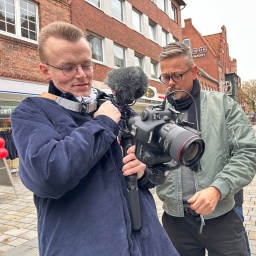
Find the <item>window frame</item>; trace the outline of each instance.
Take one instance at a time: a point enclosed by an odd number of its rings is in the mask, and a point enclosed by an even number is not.
[[[184,39],[183,40],[183,44],[187,46],[189,48],[191,48],[190,38],[186,38]],[[187,44],[187,42],[188,42],[188,43]]]
[[[124,7],[123,0],[111,0],[111,5],[112,17],[113,17],[118,20],[122,22],[124,22]],[[119,1],[120,5],[120,10],[116,10],[119,11],[120,17],[117,16],[119,15],[113,15],[117,13],[115,11],[114,13],[113,4],[117,4]]]
[[[140,54],[135,52],[134,56],[135,60],[135,64],[133,65],[137,66],[138,66],[138,65],[136,65],[136,58],[137,58],[139,62],[139,66],[140,68],[144,69],[144,56]]]
[[[132,9],[132,21],[133,29],[138,32],[141,33],[142,33],[142,13],[137,10],[133,8]],[[137,18],[139,18],[139,25],[136,29],[136,23],[134,23],[135,20],[134,19],[136,14],[138,15]]]
[[[97,8],[101,9],[101,0],[85,0],[85,1],[94,6]],[[97,3],[94,2],[98,1],[97,2]]]
[[[126,67],[126,48],[123,47],[115,43],[114,43],[113,47],[114,59],[114,65],[116,68],[125,67]],[[115,53],[115,49],[122,49],[123,55],[122,53],[123,57],[123,60],[122,58],[123,62],[123,66],[120,66],[116,65],[116,59],[118,59],[118,55],[117,57]]]
[[[161,0],[160,3],[160,8],[163,12],[167,14],[168,12],[168,5],[167,0]]]
[[[101,37],[97,35],[90,31],[87,31],[86,35],[87,39],[88,43],[89,42],[92,52],[92,57],[94,61],[99,62],[104,63],[104,55],[103,40],[105,40]],[[99,55],[95,52],[94,51],[94,47],[93,42],[91,42],[88,38],[88,36],[90,36],[94,38],[99,40],[100,46],[101,55]],[[97,59],[93,57],[96,56],[101,56],[101,59]],[[96,45],[96,42],[95,43]]]
[[[178,13],[177,8],[172,2],[171,4],[171,11],[172,15],[171,16],[173,20],[177,23],[178,23]]]
[[[169,33],[164,29],[162,29],[162,45],[163,47],[169,44]],[[165,35],[165,39],[164,37]]]
[[[156,79],[158,79],[158,62],[153,60],[152,58],[150,63],[151,67],[150,69],[151,77],[151,78]],[[154,70],[154,74],[153,75],[152,70]]]
[[[0,30],[0,34],[2,34],[19,39],[29,42],[38,44],[39,25],[38,4],[32,1],[28,0],[22,0],[22,1],[26,3],[26,9],[22,8],[23,7],[21,1],[21,0],[13,0],[13,12],[14,10],[13,17],[13,21],[14,33],[6,31],[8,23],[10,24],[11,23],[7,21],[8,18],[6,14],[6,8],[4,11],[4,22],[2,19],[2,23],[5,27],[5,30]],[[25,32],[27,29],[29,35],[30,33],[34,33],[34,40],[33,38],[22,35],[22,30]],[[25,13],[30,13],[34,15],[35,16],[29,16],[23,17],[21,16]],[[28,22],[26,28],[20,20],[24,20],[24,22]],[[32,5],[34,12],[31,11],[31,8],[29,11],[29,6],[28,4]],[[34,26],[34,30],[29,29],[29,25],[33,25]],[[3,0],[5,4],[4,9],[6,5],[7,4],[11,4],[4,0]],[[29,17],[34,17],[35,20],[33,20]],[[8,14],[12,14],[13,13],[7,12]]]
[[[157,36],[157,25],[154,21],[150,20],[149,21],[149,39],[155,42],[156,42]],[[152,36],[154,38],[151,38],[151,34]]]

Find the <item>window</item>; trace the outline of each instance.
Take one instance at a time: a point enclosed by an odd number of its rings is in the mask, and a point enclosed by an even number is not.
[[[26,0],[0,0],[0,33],[9,33],[18,37],[24,38],[32,40],[37,41],[38,27],[38,21],[37,8],[38,8],[36,4]]]
[[[138,66],[142,68],[143,70],[143,56],[137,53],[135,53],[135,66]]]
[[[86,1],[99,8],[100,8],[101,4],[101,0],[86,0]]]
[[[183,44],[184,44],[188,47],[190,48],[190,39],[185,39],[183,40]]]
[[[102,42],[102,38],[99,37],[91,33],[88,33],[87,35],[87,39],[89,43],[92,50],[92,58],[99,61],[103,62],[103,53]]]
[[[162,46],[166,46],[169,42],[168,37],[168,32],[163,29],[162,32]]]
[[[124,67],[126,66],[125,61],[125,49],[123,47],[116,45],[114,45],[114,63],[116,67]]]
[[[167,13],[167,1],[165,0],[160,0],[160,8],[163,12]]]
[[[150,20],[149,23],[149,37],[151,40],[156,41],[156,23],[154,23],[154,22]]]
[[[158,63],[155,61],[151,60],[151,77],[157,79],[158,77]]]
[[[177,7],[172,4],[171,5],[171,18],[177,23],[178,23],[177,12]]]
[[[140,14],[137,10],[133,9],[132,12],[132,21],[133,27],[136,31],[141,32],[142,32],[141,25],[141,12]]]
[[[117,19],[121,21],[124,21],[123,14],[123,1],[121,0],[111,0],[112,16]]]

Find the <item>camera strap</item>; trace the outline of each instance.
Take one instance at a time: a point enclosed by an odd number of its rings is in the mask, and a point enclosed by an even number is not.
[[[60,105],[61,106],[69,110],[76,112],[82,113],[86,113],[88,114],[95,111],[96,110],[98,105],[97,101],[86,103],[77,102],[63,98],[47,92],[43,92],[41,95],[41,97],[50,99],[54,101]]]

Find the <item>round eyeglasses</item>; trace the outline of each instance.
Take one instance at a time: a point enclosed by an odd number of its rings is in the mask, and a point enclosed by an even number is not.
[[[161,74],[159,77],[159,80],[164,84],[169,84],[171,78],[175,83],[178,83],[182,81],[184,75],[191,70],[193,69],[191,68],[189,69],[183,73],[181,74],[165,75]]]
[[[73,77],[77,74],[79,66],[83,71],[85,75],[89,75],[93,73],[95,69],[95,65],[92,61],[91,63],[83,64],[84,65],[67,64],[65,65],[61,68],[51,65],[47,63],[44,64],[52,67],[56,69],[62,70],[63,74],[68,77]]]

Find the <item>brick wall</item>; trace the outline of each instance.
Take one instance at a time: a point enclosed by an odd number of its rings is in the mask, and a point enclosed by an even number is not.
[[[1,34],[0,35],[0,76],[2,77],[30,81],[40,82],[44,83],[45,80],[38,67],[38,65],[40,62],[38,55],[37,47],[37,43],[31,43],[21,39]],[[61,20],[70,22],[70,5],[67,1],[39,0],[35,2],[39,3],[38,4],[39,16],[39,28],[49,23],[54,21]]]

